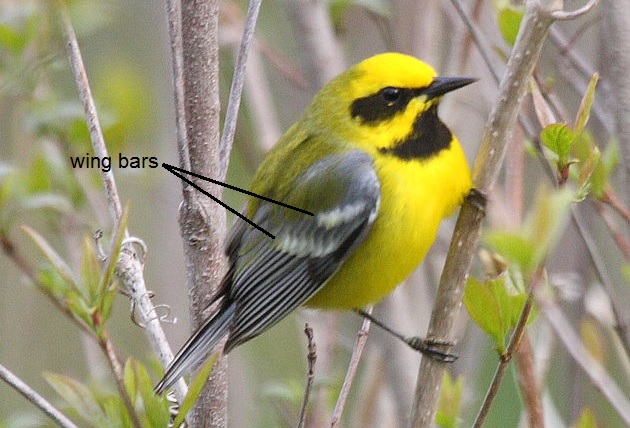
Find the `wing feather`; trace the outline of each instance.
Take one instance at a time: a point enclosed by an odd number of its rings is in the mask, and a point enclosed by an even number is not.
[[[253,216],[253,221],[276,236],[274,240],[244,222],[236,225],[227,248],[231,263],[230,276],[226,291],[227,302],[235,302],[236,307],[226,347],[226,351],[260,334],[317,293],[366,236],[377,214],[380,200],[380,187],[370,155],[361,151],[354,150],[328,156],[315,163],[302,174],[282,202],[313,212],[314,216],[299,214],[268,202],[261,202]]]

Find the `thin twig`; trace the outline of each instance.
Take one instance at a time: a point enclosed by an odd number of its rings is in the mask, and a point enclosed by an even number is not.
[[[305,53],[304,57],[307,61],[306,68],[310,86],[313,91],[317,90],[344,69],[343,52],[337,39],[328,11],[328,2],[321,0],[289,0],[284,2],[291,16],[291,21],[295,28],[295,33],[302,48]]]
[[[180,149],[179,152],[179,164],[183,169],[190,170],[190,165],[187,144],[187,133],[185,111],[184,68],[182,55],[183,45],[181,23],[181,4],[179,0],[166,0],[166,9],[171,55],[171,66],[173,77],[173,93],[175,105],[175,118],[177,145]]]
[[[597,209],[602,219],[608,228],[612,236],[618,247],[627,261],[630,261],[630,245],[624,236],[622,232],[616,223],[611,217],[610,213],[605,210],[606,204],[598,201],[597,204]]]
[[[526,330],[523,336],[519,346],[517,347],[515,357],[515,362],[517,366],[518,380],[528,418],[530,428],[539,428],[544,427],[544,412],[541,393],[539,385],[539,377],[537,376],[534,359],[534,353],[531,341]]]
[[[500,77],[494,66],[492,64],[489,51],[482,42],[482,37],[480,33],[466,14],[463,8],[458,0],[451,0],[451,2],[459,16],[468,30],[487,68],[496,84],[500,84]]]
[[[0,378],[26,398],[29,402],[33,404],[41,410],[57,424],[63,428],[77,428],[77,426],[43,397],[40,395],[27,384],[0,363]]]
[[[118,272],[124,273],[120,277],[126,289],[132,296],[142,320],[146,327],[145,331],[151,345],[163,364],[167,364],[174,356],[161,327],[159,318],[155,316],[155,310],[149,296],[144,280],[142,264],[131,245],[126,245],[129,256],[125,263],[118,261]],[[59,1],[58,6],[66,42],[66,48],[83,107],[90,132],[91,143],[96,156],[103,158],[108,157],[108,151],[103,136],[95,105],[90,88],[75,32],[70,19],[65,2]],[[112,170],[105,172],[101,170],[101,176],[111,217],[115,224],[119,223],[123,210]],[[185,388],[176,387],[178,397],[184,398],[186,392]],[[125,230],[125,238],[129,238],[129,233]]]
[[[142,424],[139,419],[132,402],[131,398],[127,392],[124,381],[124,377],[123,368],[110,340],[108,338],[106,334],[103,334],[101,338],[99,338],[99,345],[105,355],[109,365],[114,375],[119,393],[126,408],[132,424],[136,428],[142,428]]]
[[[628,324],[626,312],[620,308],[620,301],[616,297],[617,295],[614,284],[609,274],[603,259],[594,239],[586,226],[586,221],[581,213],[576,206],[572,206],[571,211],[571,219],[588,250],[596,274],[599,280],[608,294],[615,319],[615,331],[618,335],[627,355],[630,356],[630,327]]]
[[[630,210],[624,206],[615,193],[612,189],[608,189],[603,192],[602,202],[608,205],[624,219],[624,221],[630,225]]]
[[[311,393],[314,381],[314,369],[317,358],[316,344],[315,343],[312,329],[307,322],[305,325],[304,332],[307,338],[307,347],[308,351],[307,356],[308,367],[307,376],[307,381],[297,426],[299,428],[305,428],[307,408]]]
[[[338,399],[331,418],[331,428],[335,428],[338,427],[342,416],[346,401],[358,367],[359,362],[362,356],[365,344],[367,340],[371,322],[368,318],[364,318],[361,327],[358,332],[346,375],[343,382]],[[370,306],[364,311],[368,314],[372,314],[372,307]]]
[[[613,408],[622,419],[628,427],[630,424],[630,402],[614,381],[583,344],[576,332],[572,329],[571,325],[557,305],[544,297],[537,294],[535,296],[542,313],[554,331],[556,336],[563,344],[565,348],[577,364],[588,377],[594,387],[602,393]]]
[[[551,12],[551,15],[554,20],[573,20],[586,14],[590,12],[599,2],[599,0],[590,0],[587,4],[582,7],[570,12],[559,10]]]
[[[254,32],[262,0],[251,0],[249,4],[245,25],[237,58],[228,101],[225,119],[220,144],[221,170],[226,171],[233,142],[241,99],[243,85],[245,80],[245,75],[247,59],[252,42]]]
[[[108,154],[96,108],[89,84],[86,71],[83,62],[76,35],[64,2],[58,0],[58,7],[66,40],[66,49],[79,93],[79,97],[83,106],[86,119],[94,152],[96,156],[102,159],[108,157]],[[108,205],[112,219],[117,222],[122,215],[123,210],[116,184],[114,178],[112,170],[104,171],[102,168],[100,171],[105,190]]]

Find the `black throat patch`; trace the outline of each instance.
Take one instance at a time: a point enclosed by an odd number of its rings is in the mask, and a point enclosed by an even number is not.
[[[441,151],[450,147],[452,136],[450,131],[437,115],[437,105],[432,105],[429,109],[425,111],[416,118],[412,130],[409,135],[402,140],[396,142],[392,147],[380,148],[379,151],[384,154],[395,156],[403,160],[423,159],[427,159],[436,155]]]

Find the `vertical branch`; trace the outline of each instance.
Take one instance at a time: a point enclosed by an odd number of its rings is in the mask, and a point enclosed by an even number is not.
[[[229,156],[232,147],[243,86],[245,81],[245,71],[249,50],[252,42],[255,26],[258,16],[262,0],[251,0],[248,11],[242,38],[239,49],[229,96],[224,126],[220,144],[221,165],[222,175],[220,179],[224,178],[227,171]]]
[[[630,19],[630,2],[622,0],[607,0],[602,3],[605,34],[603,46],[604,58],[609,65],[609,69],[606,76],[610,83],[613,96],[611,109],[614,113],[616,132],[616,137],[619,142],[619,149],[622,159],[619,165],[620,174],[619,183],[627,183],[630,179],[630,123],[627,119],[630,114],[630,81],[627,72],[630,68],[630,53],[627,48],[630,43],[630,27],[628,23]],[[627,352],[630,344],[630,332],[627,327],[630,323],[630,317],[626,314],[621,314],[615,302],[614,294],[610,293],[617,317],[618,329]],[[630,192],[626,188],[620,195],[626,206],[630,206]],[[626,239],[630,236],[627,227],[624,234]]]
[[[305,53],[304,57],[308,62],[306,66],[311,89],[317,90],[338,74],[345,68],[342,51],[336,38],[327,9],[327,2],[320,0],[286,0],[285,3],[295,23],[295,33]]]
[[[473,169],[473,181],[476,189],[484,195],[491,190],[498,176],[517,115],[521,101],[526,92],[528,82],[537,60],[548,29],[553,21],[551,11],[558,8],[557,2],[540,2],[536,0],[529,0],[519,33],[499,88],[499,98],[490,115],[483,134],[479,151]],[[480,234],[483,215],[481,207],[468,203],[463,206],[458,219],[442,276],[427,336],[429,338],[437,338],[449,341],[453,339],[454,324],[459,313],[464,287]],[[417,386],[410,425],[416,428],[432,426],[437,408],[439,391],[447,364],[428,358],[423,358],[418,375]]]
[[[178,127],[178,147],[181,166],[201,175],[211,177],[222,177],[219,143],[218,34],[218,2],[214,0],[183,0],[181,4],[181,52],[174,53],[173,59],[176,72],[181,60],[181,88],[176,74],[176,96],[183,96],[175,100],[178,107],[185,109],[176,112]],[[195,330],[208,314],[203,313],[207,307],[224,271],[224,263],[221,250],[226,226],[225,211],[219,206],[197,192],[190,186],[183,184],[183,201],[180,207],[180,227],[184,249],[192,326]],[[222,427],[227,425],[227,359],[221,358],[215,366],[213,372],[192,413],[192,426]],[[221,188],[191,176],[196,184],[217,197],[221,196]],[[176,47],[180,41],[176,38],[170,42]]]

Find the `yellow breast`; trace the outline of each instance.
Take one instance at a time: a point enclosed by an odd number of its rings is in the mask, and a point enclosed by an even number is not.
[[[319,308],[340,309],[361,308],[378,301],[388,294],[418,266],[435,240],[440,221],[451,214],[471,187],[470,172],[462,150],[455,138],[449,148],[426,160],[402,160],[393,156],[375,155],[375,168],[381,184],[381,201],[378,215],[367,238],[344,263],[336,273],[316,295],[308,301],[307,306]]]

